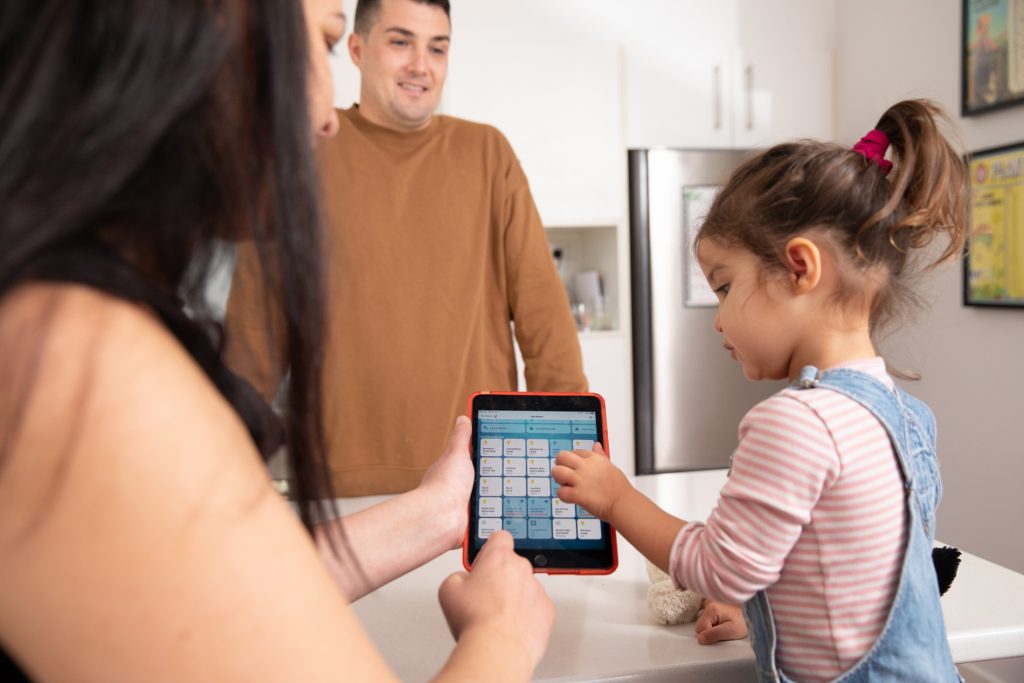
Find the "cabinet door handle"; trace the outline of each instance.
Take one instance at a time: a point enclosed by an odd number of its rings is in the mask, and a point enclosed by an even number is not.
[[[722,76],[721,71],[721,65],[715,65],[713,68],[713,81],[712,85],[713,91],[713,117],[715,130],[720,130],[722,125],[722,93],[721,80]]]
[[[747,107],[747,130],[750,131],[754,129],[754,108],[753,104],[754,86],[754,81],[753,64],[748,64],[745,69],[746,109]]]

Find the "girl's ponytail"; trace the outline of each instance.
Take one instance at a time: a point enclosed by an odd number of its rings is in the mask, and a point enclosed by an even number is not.
[[[883,238],[905,258],[911,250],[926,246],[936,237],[944,233],[949,242],[929,268],[961,254],[965,237],[966,221],[966,192],[965,163],[939,127],[946,119],[937,106],[925,100],[907,100],[895,104],[884,113],[875,128],[888,138],[894,170],[889,177],[891,192],[883,207],[872,214],[860,227],[856,234],[855,244],[859,253],[877,253],[879,239]]]

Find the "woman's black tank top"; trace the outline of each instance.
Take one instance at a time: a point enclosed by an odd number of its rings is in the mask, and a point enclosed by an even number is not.
[[[266,460],[285,440],[282,422],[253,387],[228,369],[221,359],[221,335],[219,330],[207,330],[185,315],[183,301],[173,292],[158,286],[112,249],[95,239],[50,251],[33,260],[13,278],[0,283],[0,298],[17,283],[32,281],[67,282],[86,285],[109,294],[147,307],[156,313],[245,422],[256,446]],[[14,683],[31,680],[8,654],[0,641],[0,681]]]

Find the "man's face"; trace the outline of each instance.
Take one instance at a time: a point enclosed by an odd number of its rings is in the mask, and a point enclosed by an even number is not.
[[[382,0],[376,20],[365,35],[353,33],[349,39],[350,56],[361,73],[360,113],[373,123],[399,131],[416,131],[427,126],[439,103],[447,71],[448,50],[450,43],[450,23],[442,8],[409,0]]]

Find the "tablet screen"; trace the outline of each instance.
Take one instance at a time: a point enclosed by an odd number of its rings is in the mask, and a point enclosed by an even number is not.
[[[561,450],[591,450],[597,442],[606,443],[603,404],[599,396],[592,394],[559,395],[518,393],[514,394],[478,394],[472,402],[473,454],[476,476],[471,504],[471,519],[468,540],[470,563],[489,536],[499,529],[507,530],[514,538],[516,551],[531,561],[541,571],[607,569],[612,565],[614,542],[612,528],[579,506],[562,501],[558,496],[559,486],[551,476],[556,456]]]

